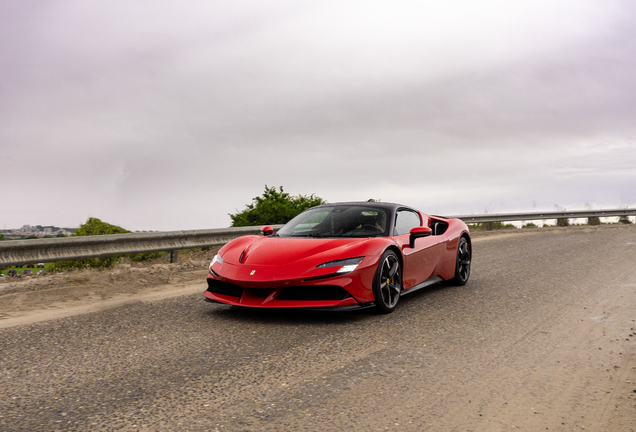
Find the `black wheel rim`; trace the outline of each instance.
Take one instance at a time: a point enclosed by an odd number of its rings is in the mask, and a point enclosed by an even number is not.
[[[389,255],[383,260],[380,275],[380,292],[383,304],[388,308],[394,308],[398,301],[401,289],[401,277],[399,269],[399,260],[393,255]]]
[[[458,275],[462,281],[467,281],[470,273],[471,257],[470,248],[467,242],[465,241],[460,243],[458,250],[458,261],[457,265],[458,271]]]

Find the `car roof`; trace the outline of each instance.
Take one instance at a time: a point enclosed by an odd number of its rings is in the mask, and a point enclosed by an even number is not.
[[[410,209],[415,211],[415,209],[405,205],[385,202],[365,201],[360,202],[347,202],[329,203],[314,207],[314,208],[321,207],[344,206],[362,206],[378,208],[382,208],[387,210],[394,211],[400,208],[405,208]]]

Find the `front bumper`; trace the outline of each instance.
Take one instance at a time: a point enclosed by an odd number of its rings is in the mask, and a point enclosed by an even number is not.
[[[206,301],[221,303],[238,306],[258,308],[319,309],[342,310],[351,310],[374,306],[368,303],[361,304],[344,289],[337,285],[319,285],[289,286],[273,288],[258,288],[238,286],[230,282],[208,277],[208,288],[204,294]]]

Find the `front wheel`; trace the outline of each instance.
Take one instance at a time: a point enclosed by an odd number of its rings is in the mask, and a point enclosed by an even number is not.
[[[395,252],[387,249],[382,256],[379,262],[374,279],[373,288],[373,293],[377,311],[383,313],[391,313],[395,308],[398,302],[402,288],[402,284],[400,262]]]
[[[465,237],[461,237],[458,243],[455,274],[454,278],[450,280],[450,284],[460,286],[466,284],[469,278],[472,254],[470,245]]]

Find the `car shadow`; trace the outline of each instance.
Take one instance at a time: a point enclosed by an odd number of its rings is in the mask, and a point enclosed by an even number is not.
[[[248,323],[293,324],[348,324],[365,320],[370,319],[378,315],[373,308],[342,312],[314,310],[288,309],[269,309],[251,308],[217,304],[208,304],[210,308],[206,315],[216,320],[231,321],[238,321]]]

